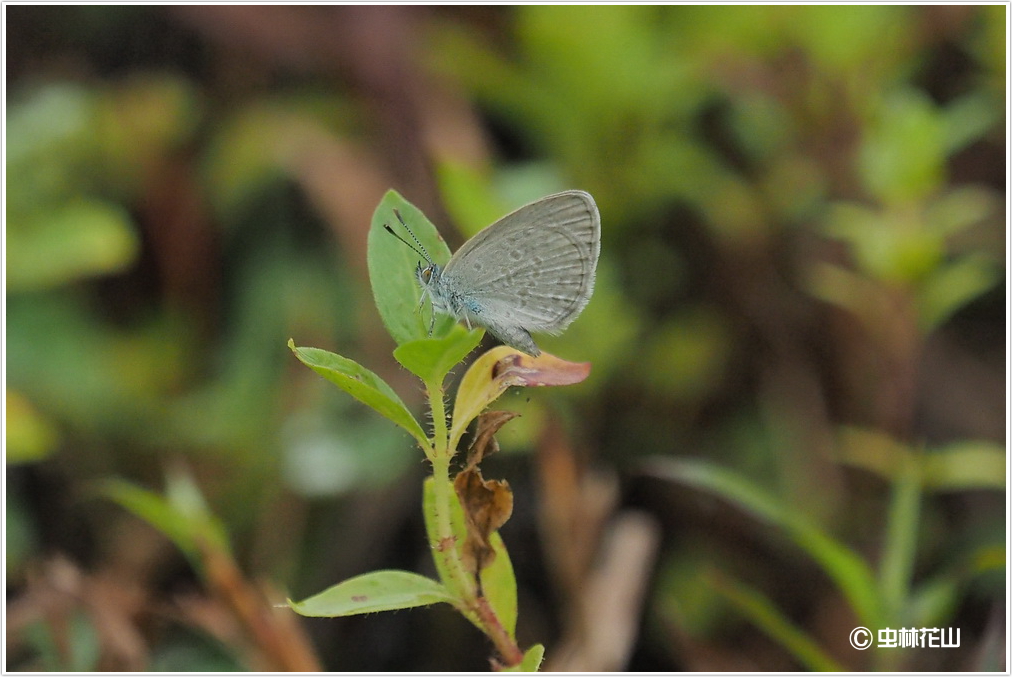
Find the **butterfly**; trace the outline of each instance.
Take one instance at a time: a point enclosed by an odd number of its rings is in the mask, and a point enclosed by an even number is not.
[[[414,241],[414,245],[396,234],[389,225],[383,226],[425,259],[416,266],[416,277],[422,290],[421,304],[428,297],[434,310],[464,321],[468,327],[480,326],[507,345],[533,356],[541,354],[530,333],[560,334],[585,308],[593,292],[600,249],[600,214],[591,194],[578,190],[569,190],[538,199],[502,217],[472,237],[442,267],[435,263],[396,210],[395,215]],[[429,334],[436,318],[434,313]]]

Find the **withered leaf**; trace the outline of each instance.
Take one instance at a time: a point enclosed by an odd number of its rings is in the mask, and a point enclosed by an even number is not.
[[[586,379],[590,372],[591,366],[589,362],[580,363],[570,362],[544,352],[536,358],[515,351],[505,354],[492,368],[492,378],[507,387],[514,386],[545,386],[568,385],[581,382]]]
[[[491,455],[499,450],[498,444],[494,437],[495,433],[510,420],[521,415],[515,412],[503,411],[488,411],[479,416],[474,440],[468,449],[466,470],[476,468],[484,458]]]
[[[495,553],[490,541],[491,534],[504,525],[511,515],[513,507],[513,495],[506,480],[484,480],[479,469],[475,467],[468,467],[457,475],[454,481],[454,487],[464,512],[467,534],[463,547],[462,558],[465,566],[477,579],[481,570],[494,560]]]

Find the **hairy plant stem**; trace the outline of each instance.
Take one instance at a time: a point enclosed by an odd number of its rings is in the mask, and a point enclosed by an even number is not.
[[[486,598],[480,594],[477,582],[462,562],[452,523],[452,502],[455,498],[453,485],[450,478],[449,465],[455,451],[449,447],[449,440],[442,386],[438,383],[426,383],[433,420],[433,435],[430,448],[427,453],[433,469],[433,490],[437,520],[436,529],[436,541],[430,545],[446,566],[450,579],[443,582],[459,600],[459,610],[479,626],[492,641],[508,667],[522,662],[523,653],[507,631]]]

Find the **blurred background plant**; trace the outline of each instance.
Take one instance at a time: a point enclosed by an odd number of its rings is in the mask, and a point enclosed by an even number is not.
[[[603,242],[597,290],[581,320],[545,349],[594,366],[590,379],[575,387],[515,395],[504,407],[524,415],[505,429],[484,474],[509,478],[517,499],[514,517],[503,529],[520,585],[520,644],[546,643],[546,668],[600,670],[1005,669],[1005,344],[1006,6],[272,7],[6,6],[6,485],[7,667],[14,670],[167,669],[471,670],[484,668],[488,649],[479,633],[447,608],[288,624],[274,615],[271,589],[297,598],[368,569],[432,567],[419,514],[423,469],[411,439],[338,393],[291,358],[286,340],[335,350],[370,365],[419,411],[423,395],[397,363],[368,293],[365,244],[372,209],[392,186],[434,219],[453,247],[509,209],[562,188],[588,189],[602,210]],[[961,629],[959,649],[856,651],[846,641],[851,628],[868,622]],[[283,657],[276,639],[304,634],[305,652]]]

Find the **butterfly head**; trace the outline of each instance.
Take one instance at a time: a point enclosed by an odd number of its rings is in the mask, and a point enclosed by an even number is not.
[[[420,261],[416,267],[416,276],[419,283],[423,289],[427,289],[437,284],[441,273],[441,267],[437,264],[428,261],[424,266]]]

